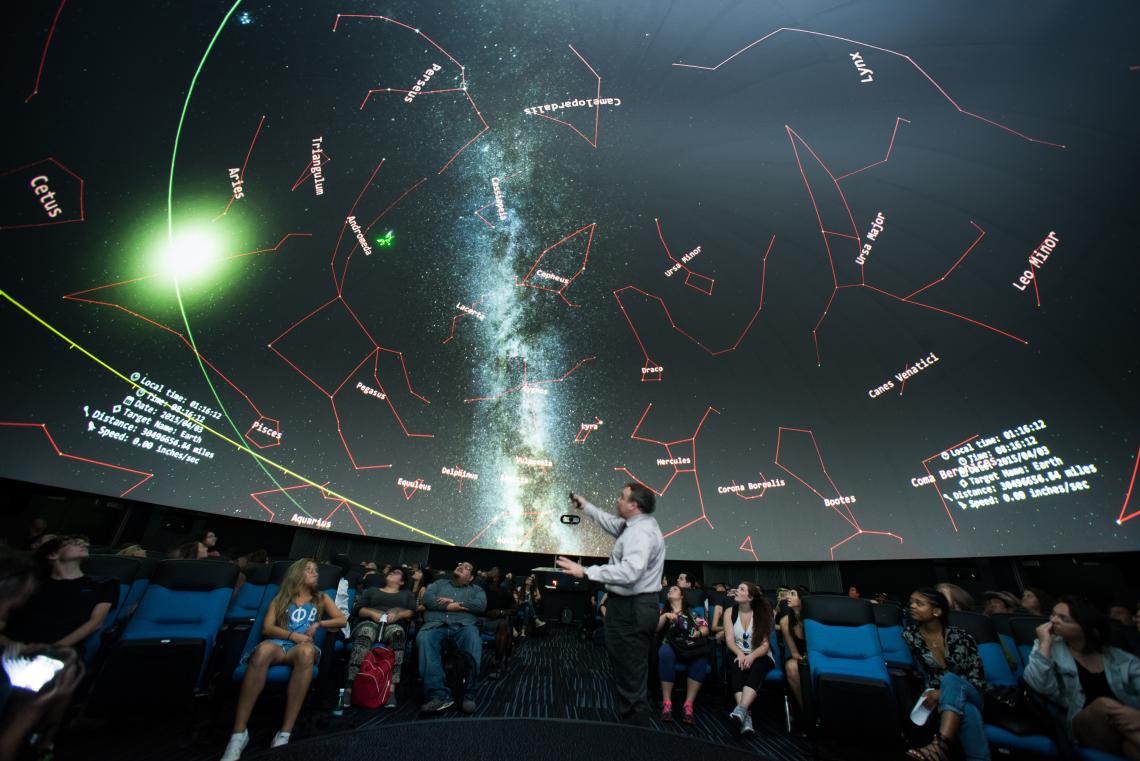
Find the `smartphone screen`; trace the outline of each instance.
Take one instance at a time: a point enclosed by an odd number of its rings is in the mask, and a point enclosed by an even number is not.
[[[4,655],[3,662],[3,667],[11,682],[12,686],[37,692],[46,684],[63,668],[64,664],[61,660],[43,655],[36,655],[32,657],[14,656]]]

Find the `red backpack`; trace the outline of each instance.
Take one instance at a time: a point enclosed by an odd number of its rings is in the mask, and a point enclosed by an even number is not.
[[[369,709],[381,708],[388,700],[391,693],[395,656],[393,649],[384,647],[373,648],[365,657],[352,688],[351,698],[353,706]]]

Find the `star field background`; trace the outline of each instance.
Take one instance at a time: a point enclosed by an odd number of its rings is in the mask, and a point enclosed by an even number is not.
[[[1140,440],[1135,286],[1140,55],[1135,4],[1007,3],[992,5],[813,2],[243,3],[229,16],[195,80],[197,66],[232,3],[64,4],[21,3],[4,32],[6,162],[0,180],[5,301],[0,306],[0,475],[261,520],[320,519],[332,531],[542,552],[606,554],[610,541],[589,524],[561,525],[569,489],[605,506],[631,477],[661,492],[657,514],[672,558],[806,560],[1128,550],[1137,547],[1137,494],[1129,495]],[[951,497],[957,478],[915,486],[955,443],[992,436],[1033,437],[1088,489],[973,508]],[[114,418],[135,389],[90,357],[130,378],[135,372],[221,412],[202,439],[215,456],[194,465],[99,435],[92,410]],[[209,229],[227,258],[199,281],[158,275],[170,191],[172,226]],[[1025,292],[1012,286],[1050,230],[1061,242]],[[49,218],[29,179],[50,176],[64,216]],[[619,104],[527,114],[528,107],[593,98],[599,93]],[[879,396],[868,393],[933,352],[939,360]],[[862,269],[853,261],[878,213],[887,220]],[[323,195],[307,171],[315,138],[322,138]],[[410,104],[403,95],[435,64],[441,66]],[[358,247],[348,216],[365,228],[371,255]],[[242,168],[242,198],[234,200],[229,169]],[[83,349],[79,351],[14,305],[13,300]],[[491,178],[499,177],[505,218],[495,208]],[[530,272],[537,267],[573,282],[568,287]],[[701,250],[673,275],[672,257]],[[280,441],[250,429],[257,422],[281,433]]]

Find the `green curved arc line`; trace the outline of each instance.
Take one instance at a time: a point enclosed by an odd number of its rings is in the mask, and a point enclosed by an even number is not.
[[[232,439],[182,411],[173,409],[171,403],[142,386],[66,335],[0,287],[0,299],[5,300],[67,344],[69,349],[77,351],[137,391],[142,390],[151,401],[186,419],[201,425],[207,432],[262,463],[268,464],[282,473],[323,491],[335,498],[410,531],[442,544],[455,547],[453,543],[372,508],[326,487],[302,475],[251,449],[240,441]]]
[[[191,80],[180,116],[175,136],[169,172],[167,205],[168,243],[173,244],[173,187],[175,166],[181,134],[191,98],[204,65],[223,29],[243,0],[236,0],[222,20],[210,41]],[[176,299],[187,335],[201,371],[220,410],[237,437],[241,439],[243,435],[229,414],[215,387],[205,366],[198,348],[188,318],[176,274],[174,280]],[[271,482],[307,517],[313,518],[277,480],[257,457],[252,459]]]

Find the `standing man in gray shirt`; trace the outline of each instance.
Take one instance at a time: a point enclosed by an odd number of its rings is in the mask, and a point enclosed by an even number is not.
[[[604,619],[606,646],[615,680],[616,705],[621,719],[642,726],[652,726],[647,698],[648,664],[652,640],[658,620],[657,598],[664,569],[665,552],[663,536],[655,519],[651,517],[655,507],[655,494],[642,484],[633,482],[624,486],[616,502],[618,517],[601,510],[580,496],[571,494],[571,500],[576,508],[583,510],[607,532],[617,538],[607,564],[585,567],[565,557],[557,558],[556,565],[570,575],[604,583],[608,593],[607,611]]]
[[[459,562],[449,579],[440,579],[427,586],[423,599],[425,609],[424,624],[415,638],[419,654],[419,668],[423,679],[426,701],[420,709],[426,712],[438,712],[450,707],[453,703],[446,681],[442,663],[442,644],[449,639],[474,659],[474,671],[469,677],[462,705],[463,713],[474,713],[476,709],[473,693],[481,659],[482,643],[476,617],[486,611],[486,595],[482,588],[472,583],[474,576],[473,565],[468,562]]]

